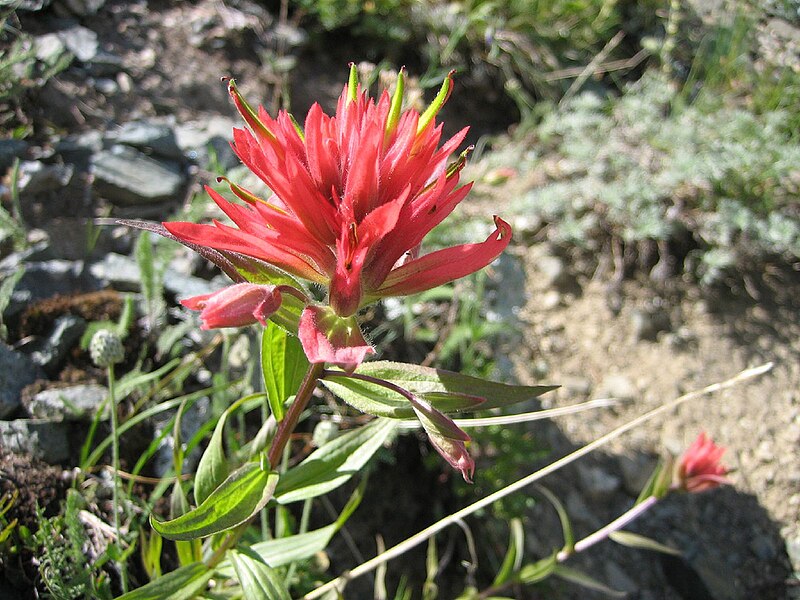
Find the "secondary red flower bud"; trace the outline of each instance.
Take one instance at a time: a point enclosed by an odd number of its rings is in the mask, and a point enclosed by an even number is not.
[[[716,445],[705,433],[701,432],[698,437],[686,451],[681,458],[677,468],[677,487],[690,492],[699,492],[714,488],[720,485],[731,483],[725,477],[727,469],[719,462],[726,449]]]
[[[347,373],[352,373],[367,355],[376,351],[365,341],[355,317],[340,317],[329,307],[310,305],[304,309],[300,319],[298,335],[308,360],[312,363],[328,363],[339,366]]]
[[[266,325],[268,318],[280,307],[282,299],[279,286],[269,285],[259,285],[247,283],[239,283],[218,291],[181,300],[181,304],[192,310],[200,310],[201,329],[209,329],[227,327],[239,327],[253,324],[257,322]]]

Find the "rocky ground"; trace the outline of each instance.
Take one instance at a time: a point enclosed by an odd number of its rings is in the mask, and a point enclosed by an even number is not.
[[[163,218],[186,206],[210,176],[237,166],[226,142],[236,121],[219,76],[237,76],[245,95],[270,99],[277,86],[289,85],[296,114],[303,114],[313,97],[329,103],[338,93],[350,57],[332,54],[303,61],[304,31],[276,21],[257,3],[73,0],[65,3],[23,2],[31,10],[19,12],[22,30],[31,35],[36,60],[44,66],[68,52],[73,58],[70,67],[27,96],[10,122],[33,127],[25,141],[0,139],[0,169],[6,170],[19,158],[19,199],[27,229],[25,248],[14,249],[13,234],[0,240],[0,275],[5,281],[21,273],[3,317],[10,345],[0,344],[0,442],[5,450],[25,456],[45,474],[40,500],[62,495],[67,473],[44,464],[70,466],[88,423],[106,395],[103,374],[92,366],[78,344],[90,321],[118,319],[124,307],[120,293],[140,291],[141,272],[132,254],[135,235],[127,228],[94,225],[97,218]],[[529,224],[519,221],[516,246],[495,272],[505,274],[497,294],[498,310],[512,320],[523,341],[495,356],[523,383],[545,380],[564,385],[546,401],[555,407],[608,395],[623,400],[619,405],[531,429],[561,454],[680,394],[732,376],[748,366],[774,361],[771,373],[720,394],[701,398],[615,441],[605,451],[545,482],[565,501],[580,533],[587,533],[630,506],[657,454],[680,451],[703,429],[726,448],[734,487],[700,496],[667,500],[636,527],[681,551],[684,558],[671,560],[606,544],[579,560],[586,570],[631,598],[784,598],[797,593],[796,581],[787,584],[792,571],[800,571],[800,388],[797,274],[778,272],[758,297],[724,292],[702,293],[686,281],[660,284],[634,279],[609,290],[610,274],[525,236]],[[167,302],[220,287],[212,270],[182,251],[175,252],[164,279]],[[530,516],[539,526],[528,534],[528,548],[543,555],[557,543],[558,529],[554,515],[540,504]],[[514,192],[511,187],[480,190],[469,209],[486,221],[490,212],[503,212],[498,200]],[[5,485],[28,486],[30,467],[4,453],[0,458]],[[586,598],[586,592],[563,586],[560,597]],[[7,175],[2,194],[8,199],[11,180]],[[136,335],[126,342],[135,351]]]

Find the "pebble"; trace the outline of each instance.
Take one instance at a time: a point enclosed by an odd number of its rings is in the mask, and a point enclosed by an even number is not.
[[[74,170],[73,165],[55,164],[45,164],[39,161],[25,161],[20,163],[18,181],[20,197],[24,199],[37,194],[56,191],[68,185],[72,178]]]
[[[562,298],[561,293],[556,290],[549,290],[543,294],[540,301],[540,305],[543,310],[552,310],[556,308],[561,304]]]
[[[613,398],[623,400],[633,400],[637,397],[638,392],[635,386],[630,379],[623,375],[613,374],[605,377],[597,388],[597,393],[600,398]]]
[[[17,419],[12,421],[0,421],[0,440],[5,448],[14,453],[26,454],[52,464],[64,461],[69,457],[68,431],[69,425],[62,421],[41,419]]]
[[[536,262],[537,271],[541,278],[541,282],[545,287],[562,289],[569,286],[570,280],[564,261],[561,258],[549,255],[546,255],[539,258]]]
[[[179,200],[180,192],[185,182],[185,176],[173,167],[149,157],[133,148],[122,146],[116,146],[110,150],[97,153],[92,158],[92,168],[94,175],[94,189],[97,194],[116,204],[127,206],[160,202],[168,200]]]
[[[48,389],[38,393],[27,403],[27,410],[33,417],[63,421],[82,421],[91,422],[100,408],[105,403],[108,396],[108,389],[104,386],[97,384],[84,384],[54,389]],[[104,419],[108,417],[108,411],[106,407]]]
[[[86,63],[90,62],[97,54],[99,50],[99,44],[97,34],[93,31],[85,27],[79,25],[75,25],[69,28],[61,30],[56,33],[69,51],[80,61]]]
[[[13,413],[20,405],[20,394],[23,388],[43,376],[40,368],[27,357],[0,342],[0,418],[5,418]]]
[[[118,143],[136,148],[149,154],[170,159],[183,160],[183,152],[177,142],[174,130],[167,124],[148,121],[137,121],[123,124],[119,130],[108,136]]]
[[[55,375],[69,353],[78,343],[86,327],[86,321],[79,317],[71,315],[62,315],[56,319],[52,330],[47,337],[37,344],[37,348],[29,355],[32,361],[43,368],[48,374]]]

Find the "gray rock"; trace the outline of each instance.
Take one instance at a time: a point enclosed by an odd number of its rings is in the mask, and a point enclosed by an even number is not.
[[[56,63],[63,53],[67,51],[66,46],[60,37],[54,32],[35,37],[34,42],[36,59],[48,65],[52,65]]]
[[[27,299],[26,301],[35,301],[51,297],[57,294],[68,294],[83,291],[95,291],[102,288],[99,282],[84,272],[84,263],[80,261],[74,261],[53,259],[39,262],[30,262],[25,265],[25,272],[16,287],[12,298],[18,295]]]
[[[135,260],[131,257],[114,253],[108,253],[102,259],[89,267],[90,273],[99,280],[111,285],[115,289],[121,291],[136,292],[140,291],[141,285],[140,269]],[[164,275],[164,289],[179,298],[183,298],[208,293],[220,288],[224,285],[214,280],[209,281],[201,278],[181,273],[168,267]]]
[[[77,16],[83,17],[96,14],[105,4],[107,0],[65,0],[65,3],[69,10]]]
[[[22,0],[15,3],[14,9],[21,10],[35,12],[39,11],[51,5],[53,0]]]
[[[0,418],[5,418],[14,412],[20,405],[20,394],[23,388],[43,376],[41,369],[25,356],[0,342]]]
[[[79,25],[75,25],[70,28],[58,31],[57,34],[68,50],[80,61],[86,63],[91,62],[97,54],[99,50],[99,44],[97,34],[93,31],[85,27]]]
[[[10,139],[0,139],[0,174],[12,166],[14,159],[21,157],[24,155],[28,148],[28,143],[22,140]]]
[[[119,130],[108,136],[120,144],[134,147],[147,153],[171,159],[183,159],[183,153],[177,142],[174,130],[168,124],[143,121],[131,122],[123,124]]]
[[[20,164],[18,181],[20,197],[24,199],[37,194],[56,191],[68,185],[72,178],[74,170],[73,165],[53,164],[45,164],[39,161],[25,161]]]
[[[94,81],[94,88],[99,92],[105,96],[111,96],[115,94],[120,90],[115,80],[105,77],[101,77]]]
[[[638,394],[636,387],[625,375],[613,374],[605,377],[598,387],[597,392],[600,398],[613,398],[623,400],[634,400]]]
[[[211,151],[215,156],[215,163],[225,171],[237,166],[239,162],[230,145],[233,128],[237,126],[237,122],[227,117],[217,116],[201,122],[189,122],[175,126],[176,142],[186,157],[202,166],[211,167]]]
[[[70,315],[63,315],[56,319],[53,329],[46,339],[42,340],[37,349],[32,352],[30,356],[32,361],[43,368],[49,374],[55,374],[61,366],[71,349],[76,346],[86,328],[86,321],[82,318]]]
[[[107,400],[109,390],[104,386],[96,384],[85,384],[62,388],[45,390],[36,394],[27,404],[27,409],[33,418],[73,421],[92,421],[97,413]],[[108,411],[106,406],[104,418],[108,418]]]
[[[55,153],[61,157],[66,163],[75,164],[79,170],[88,170],[90,157],[103,149],[103,139],[102,134],[98,131],[92,130],[83,133],[67,136],[56,142],[54,147]]]
[[[65,422],[39,419],[18,419],[13,421],[0,421],[0,440],[5,448],[14,453],[24,453],[49,463],[57,463],[65,460],[69,457],[68,426]]]
[[[177,200],[185,181],[183,174],[165,163],[155,160],[132,148],[118,146],[109,151],[101,151],[92,158],[92,168],[95,176],[94,188],[97,193],[115,204],[130,205],[153,203],[169,200]]]
[[[580,464],[578,466],[579,480],[582,487],[591,500],[598,503],[602,503],[610,499],[621,486],[620,478],[607,472],[599,466],[588,466]]]
[[[90,273],[99,280],[111,285],[115,289],[119,291],[132,292],[139,292],[141,285],[141,278],[139,266],[133,258],[124,255],[113,253],[109,253],[103,257],[101,261],[93,263],[89,267]]]

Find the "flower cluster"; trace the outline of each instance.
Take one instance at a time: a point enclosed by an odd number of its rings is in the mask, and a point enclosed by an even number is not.
[[[467,128],[440,145],[443,127],[434,119],[452,90],[452,73],[429,108],[421,114],[413,110],[403,111],[403,71],[392,96],[387,91],[376,101],[369,98],[358,83],[354,66],[339,100],[335,116],[326,115],[317,103],[310,109],[303,128],[284,110],[273,119],[261,106],[256,111],[240,95],[232,79],[229,83],[230,96],[250,129],[235,129],[232,147],[241,161],[275,193],[266,200],[231,182],[227,184],[243,204],[230,202],[209,187],[207,192],[234,224],[163,223],[168,232],[184,243],[256,258],[297,279],[293,295],[304,297],[305,311],[299,322],[301,340],[311,362],[330,362],[352,370],[372,350],[363,338],[353,317],[360,308],[383,297],[414,294],[443,284],[484,268],[503,251],[511,239],[510,225],[495,216],[496,229],[484,242],[453,247],[419,256],[420,244],[428,232],[446,218],[472,187],[458,184],[467,153],[448,166],[448,158],[465,139]],[[252,284],[182,301],[189,308],[200,310],[205,327],[237,326],[266,319],[280,306],[280,292],[273,287]],[[304,282],[324,285],[328,293],[325,305],[314,304],[304,289]]]
[[[237,156],[274,194],[266,200],[224,178],[238,202],[231,202],[209,186],[208,193],[233,224],[176,222],[164,223],[164,233],[240,272],[234,263],[255,262],[258,273],[222,290],[182,300],[185,307],[201,311],[202,328],[235,327],[258,323],[265,325],[290,300],[297,309],[297,334],[310,363],[336,365],[351,375],[368,354],[375,352],[363,336],[355,316],[361,308],[381,298],[422,292],[477,271],[495,260],[511,241],[511,228],[495,216],[495,230],[482,242],[451,247],[420,256],[422,239],[455,209],[472,187],[458,183],[468,150],[450,164],[448,159],[466,138],[466,127],[442,144],[442,127],[435,118],[452,91],[452,73],[447,77],[432,104],[421,114],[412,109],[402,111],[404,74],[401,69],[393,95],[385,91],[376,102],[358,84],[356,67],[351,66],[350,78],[339,99],[335,116],[326,115],[317,103],[308,111],[303,128],[284,110],[273,119],[261,106],[256,110],[241,96],[232,79],[228,91],[249,129],[235,129],[232,146]],[[405,392],[435,449],[469,481],[475,466],[464,445],[470,438],[451,419],[425,401]],[[325,302],[315,302],[308,290],[309,283],[326,288]]]
[[[699,492],[715,488],[720,485],[729,483],[726,477],[727,471],[726,467],[722,465],[720,461],[725,449],[715,444],[705,433],[701,432],[698,437],[684,453],[678,463],[676,475],[677,487],[689,492]]]

